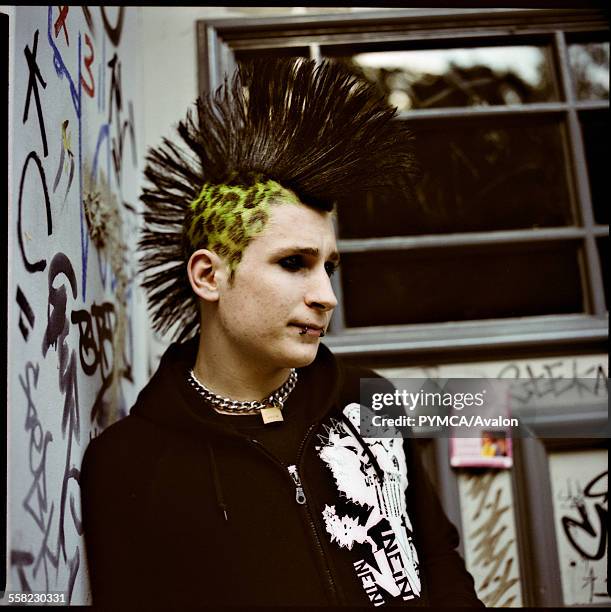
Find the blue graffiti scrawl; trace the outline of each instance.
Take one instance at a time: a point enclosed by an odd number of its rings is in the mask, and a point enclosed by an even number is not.
[[[9,561],[7,590],[27,593],[38,591],[64,593],[66,603],[91,604],[83,540],[79,479],[82,457],[89,440],[123,414],[145,382],[147,358],[140,369],[133,368],[135,353],[144,351],[145,339],[134,333],[133,320],[147,316],[135,286],[138,197],[142,170],[140,112],[142,101],[138,75],[142,72],[137,8],[58,6],[14,7],[13,54],[15,65],[10,90],[13,114],[10,118],[13,168],[10,178],[9,241],[14,251],[9,258],[8,384],[11,443],[9,449]]]

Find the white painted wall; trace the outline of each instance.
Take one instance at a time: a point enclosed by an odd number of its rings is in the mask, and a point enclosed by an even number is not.
[[[171,129],[184,115],[197,96],[197,55],[196,20],[227,19],[250,17],[343,13],[370,11],[374,9],[366,7],[176,7],[141,7],[143,34],[144,84],[144,140],[147,146],[155,146],[163,136],[171,134]],[[396,9],[375,7],[376,11],[386,10],[391,12]]]
[[[88,603],[90,598],[81,522],[79,476],[82,457],[90,438],[127,412],[147,378],[148,326],[143,297],[134,281],[135,253],[143,150],[140,28],[137,9],[91,7],[89,25],[82,7],[17,7],[12,11],[9,122],[10,135],[8,305],[8,591],[62,591],[69,603]],[[82,203],[90,197],[99,202],[98,212],[106,215],[93,223],[103,240],[93,241]]]

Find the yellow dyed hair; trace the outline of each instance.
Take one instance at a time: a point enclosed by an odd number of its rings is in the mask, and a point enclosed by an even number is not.
[[[250,186],[205,183],[198,197],[191,203],[185,226],[186,248],[191,251],[201,248],[206,248],[214,252],[226,260],[233,275],[237,266],[241,260],[244,250],[252,239],[263,231],[269,219],[272,204],[289,203],[301,203],[296,195],[273,180],[259,178]]]

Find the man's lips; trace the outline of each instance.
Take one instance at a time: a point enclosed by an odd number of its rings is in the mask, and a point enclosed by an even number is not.
[[[298,335],[306,336],[323,337],[325,334],[324,327],[319,325],[304,323],[292,323],[289,325],[297,327],[301,329]]]

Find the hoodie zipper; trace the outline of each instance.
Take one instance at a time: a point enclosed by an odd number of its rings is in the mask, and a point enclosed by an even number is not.
[[[302,505],[306,503],[306,499],[305,495],[300,478],[296,465],[289,465],[287,468],[295,484],[296,488],[296,500],[298,504]]]
[[[338,591],[331,570],[329,563],[325,555],[323,547],[317,530],[314,521],[311,511],[307,504],[305,505],[309,521],[310,527],[314,536],[317,548],[323,562],[327,578],[327,582],[330,589],[332,598],[336,603],[340,602]],[[317,425],[318,424],[313,424],[308,429],[301,443],[297,453],[296,464],[300,464],[305,450],[306,442]],[[305,502],[305,490],[304,492],[304,504]]]
[[[309,526],[314,537],[315,544],[324,566],[327,580],[327,585],[334,602],[338,603],[339,599],[336,585],[314,522],[311,511],[308,505],[304,488],[299,475],[297,465],[299,465],[307,441],[314,428],[315,430],[316,424],[310,426],[300,444],[297,455],[296,465],[286,466],[281,462],[257,440],[251,438],[250,442],[257,448],[258,448],[274,462],[282,468],[285,473],[287,473],[296,489],[296,502],[300,505],[304,506],[307,514]]]

